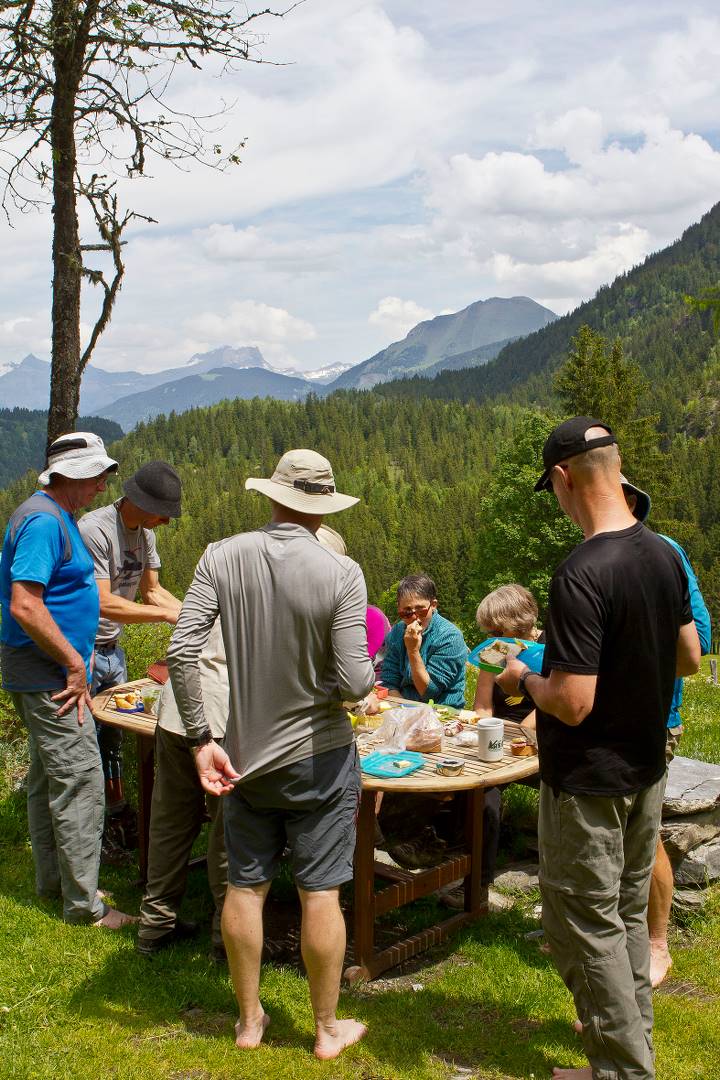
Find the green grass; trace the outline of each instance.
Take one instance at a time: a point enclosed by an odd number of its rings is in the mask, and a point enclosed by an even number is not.
[[[370,1024],[370,1036],[335,1063],[317,1063],[312,1056],[312,1027],[306,981],[295,969],[267,966],[262,971],[262,999],[273,1018],[268,1043],[255,1053],[239,1054],[231,1039],[236,1007],[226,971],[208,960],[209,935],[149,960],[136,955],[132,930],[113,934],[63,925],[58,905],[35,898],[23,794],[17,787],[25,764],[24,738],[0,699],[0,1077],[35,1080],[224,1080],[231,1077],[264,1080],[450,1080],[462,1067],[481,1080],[503,1080],[548,1077],[554,1064],[584,1064],[580,1044],[572,1032],[573,1005],[551,962],[525,934],[537,926],[528,907],[489,917],[415,964],[410,972],[342,993],[340,1014],[357,1016]],[[705,916],[673,931],[673,985],[684,983],[690,996],[655,995],[658,1080],[712,1080],[720,1057],[720,892],[717,888]],[[683,752],[720,763],[720,690],[707,683],[704,673],[687,682]],[[141,897],[129,871],[103,871],[101,884],[112,889],[116,904],[136,912]],[[192,872],[184,912],[207,922],[212,904],[201,872]],[[532,813],[534,794],[522,788],[508,795],[519,821]],[[433,909],[426,905],[407,915],[411,925]]]

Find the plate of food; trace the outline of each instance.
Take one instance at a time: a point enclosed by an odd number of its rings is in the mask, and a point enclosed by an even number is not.
[[[131,713],[145,712],[141,692],[134,690],[116,691],[112,697],[113,708],[118,712]]]
[[[487,639],[475,647],[468,656],[468,662],[481,669],[497,674],[502,673],[509,657],[517,657],[534,672],[541,673],[544,650],[544,645],[537,642],[532,642],[521,639],[496,637]]]

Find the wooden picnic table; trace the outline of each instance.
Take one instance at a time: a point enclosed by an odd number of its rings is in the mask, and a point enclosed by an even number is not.
[[[487,889],[481,888],[482,828],[485,789],[526,779],[538,772],[538,756],[516,757],[511,754],[508,741],[520,731],[517,725],[506,721],[503,759],[494,763],[480,761],[475,747],[459,747],[452,738],[443,737],[442,752],[428,755],[422,769],[405,777],[381,779],[363,775],[355,855],[354,894],[354,963],[344,971],[346,980],[372,979],[385,970],[441,942],[461,926],[487,913]],[[465,800],[465,850],[426,871],[409,871],[374,860],[376,793],[385,791],[399,793],[460,794]],[[122,713],[113,707],[114,692],[158,686],[152,679],[146,678],[128,682],[97,695],[92,705],[96,719],[134,734],[137,740],[139,861],[141,878],[146,879],[151,799],[154,780],[154,740],[157,717],[152,713]],[[465,909],[436,924],[381,951],[375,948],[375,925],[377,917],[429,894],[456,880],[464,879]],[[465,760],[464,773],[446,778],[435,771],[436,761],[450,755]],[[375,892],[375,877],[391,881],[391,885]],[[361,760],[370,749],[360,736],[358,743]]]
[[[113,694],[127,689],[140,690],[149,687],[160,690],[160,685],[149,677],[121,684],[100,693],[93,700],[93,714],[97,720],[136,735],[138,770],[138,824],[140,877],[144,883],[147,877],[147,859],[149,839],[150,812],[154,779],[154,745],[157,716],[153,713],[127,713],[118,711],[113,705]]]
[[[509,743],[521,730],[517,724],[505,722],[503,759],[497,763],[480,761],[476,747],[457,746],[453,738],[443,736],[441,752],[423,755],[426,761],[421,770],[403,777],[382,779],[363,775],[355,855],[354,900],[354,964],[343,973],[347,981],[367,980],[444,940],[463,925],[487,913],[487,888],[481,887],[482,831],[485,789],[526,779],[538,772],[538,756],[516,757],[510,752]],[[445,794],[457,793],[465,799],[465,850],[425,871],[409,871],[377,861],[374,850],[377,792]],[[375,947],[375,926],[377,918],[460,879],[464,880],[464,910],[422,931],[381,950]],[[465,760],[464,772],[456,776],[442,776],[436,772],[437,761],[448,756]],[[358,741],[361,759],[374,747],[365,745],[361,735]],[[387,880],[392,883],[376,893],[375,877]]]

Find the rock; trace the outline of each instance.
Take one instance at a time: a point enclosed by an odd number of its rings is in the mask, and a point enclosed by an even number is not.
[[[682,757],[677,755],[670,764],[667,784],[663,806],[663,818],[670,818],[681,815],[693,814],[714,809],[720,804],[720,766]]]
[[[539,884],[537,864],[529,863],[515,866],[496,877],[494,882],[495,888],[518,892],[527,892],[537,888]]]
[[[676,883],[680,885],[704,885],[709,882],[720,879],[720,841],[716,841],[697,847],[686,855],[675,868],[674,874]]]
[[[708,892],[706,889],[690,888],[676,888],[673,893],[672,904],[672,908],[676,913],[689,914],[699,914],[703,910],[708,898]]]
[[[661,834],[666,850],[671,862],[675,863],[694,849],[713,840],[720,835],[720,824],[704,823],[696,823],[692,817],[688,819],[671,819],[671,823],[664,825],[661,829]]]
[[[510,897],[496,891],[494,888],[490,887],[488,891],[488,911],[494,914],[509,910],[514,907],[515,901]]]

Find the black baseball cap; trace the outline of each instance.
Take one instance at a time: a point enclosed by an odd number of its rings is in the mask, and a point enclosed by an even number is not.
[[[535,485],[534,491],[552,490],[550,474],[553,467],[573,457],[595,448],[618,443],[617,439],[608,425],[597,419],[584,416],[579,416],[566,421],[556,427],[547,438],[543,448],[543,461],[545,468],[542,475]],[[586,431],[597,427],[604,429],[609,433],[605,436],[586,439]]]

